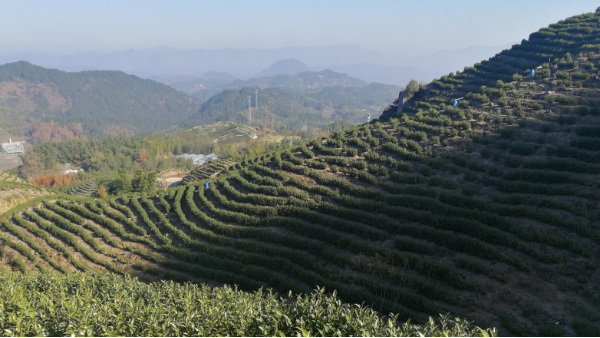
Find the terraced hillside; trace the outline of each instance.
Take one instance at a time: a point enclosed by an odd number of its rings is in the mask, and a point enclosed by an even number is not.
[[[106,178],[101,179],[92,179],[77,183],[71,186],[67,189],[61,189],[67,194],[82,197],[97,197],[97,193],[100,187],[103,186],[107,187],[110,183],[110,179]]]
[[[163,279],[237,285],[245,291],[266,287],[282,292],[307,292],[319,286],[336,292],[343,301],[369,304],[382,313],[397,312],[402,319],[424,320],[430,315],[447,312],[474,320],[481,327],[498,327],[503,335],[596,335],[600,332],[599,243],[600,106],[598,102],[598,47],[587,48],[597,36],[600,14],[590,14],[568,19],[532,35],[529,41],[460,74],[441,78],[413,93],[404,95],[400,111],[394,104],[381,120],[312,141],[300,147],[268,154],[232,165],[214,178],[209,189],[202,188],[206,179],[151,195],[133,195],[97,200],[64,195],[45,196],[12,209],[3,217],[2,238],[18,269],[68,272],[92,270],[133,273],[149,280]],[[525,77],[527,68],[535,68],[537,76]],[[453,99],[465,97],[457,106],[450,105]],[[544,65],[548,55],[556,60]]]
[[[233,163],[233,162],[221,159],[212,160],[202,165],[196,167],[182,179],[182,184],[187,184],[201,180],[208,179],[214,176]]]
[[[5,173],[0,173],[0,216],[7,210],[32,198],[42,195],[49,194],[50,192],[43,188],[31,184],[15,176]]]

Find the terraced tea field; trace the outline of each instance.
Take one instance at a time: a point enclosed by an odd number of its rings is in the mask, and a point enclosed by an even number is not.
[[[589,44],[597,32],[598,14],[587,14],[561,22],[531,35],[530,40],[460,73],[446,76],[405,96],[387,110],[380,120],[309,142],[300,147],[267,154],[231,165],[212,178],[223,166],[214,166],[211,172],[200,170],[185,182],[190,184],[149,195],[132,194],[96,200],[60,194],[40,197],[12,209],[3,217],[2,238],[18,269],[67,272],[95,270],[135,274],[147,280],[167,279],[220,285],[235,284],[244,291],[267,287],[283,294],[311,291],[318,286],[333,291],[345,302],[369,304],[381,313],[398,313],[400,319],[425,320],[428,316],[447,312],[470,319],[483,327],[498,327],[503,335],[597,335],[600,329],[599,246],[600,101],[597,47]],[[526,68],[536,68],[536,76],[526,76]],[[206,190],[203,183],[213,180]]]
[[[220,172],[234,162],[226,160],[220,159],[216,160],[212,160],[202,165],[196,167],[182,179],[182,184],[187,184],[212,177]]]

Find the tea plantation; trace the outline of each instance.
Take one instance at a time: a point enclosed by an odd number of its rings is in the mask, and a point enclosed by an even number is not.
[[[314,140],[299,147],[250,158],[228,167],[215,177],[199,175],[187,185],[148,195],[133,194],[96,200],[60,194],[39,197],[8,211],[3,218],[1,237],[15,270],[67,273],[95,271],[137,276],[144,280],[236,285],[241,290],[271,289],[280,295],[310,293],[318,287],[348,303],[365,304],[382,314],[395,313],[399,322],[426,323],[429,317],[447,313],[471,320],[480,327],[497,327],[501,335],[600,335],[600,208],[600,73],[600,13],[591,13],[566,19],[532,34],[520,44],[459,73],[446,75],[412,92],[401,93],[401,99],[388,108],[380,120]],[[311,334],[400,334],[400,328],[381,322],[387,331],[322,330],[313,325]],[[184,331],[143,331],[142,324],[130,333],[116,327],[112,333],[125,335],[162,334],[182,335]],[[275,334],[278,329],[241,332],[229,327],[219,334]],[[78,289],[84,286],[85,277],[53,277],[73,280]],[[175,285],[151,284],[157,290]],[[232,293],[231,288],[205,292]],[[470,330],[465,334],[481,334],[485,331]]]

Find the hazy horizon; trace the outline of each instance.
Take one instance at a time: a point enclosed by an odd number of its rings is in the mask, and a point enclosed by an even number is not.
[[[498,3],[465,0],[458,3],[436,0],[418,2],[382,0],[377,2],[332,0],[324,2],[313,0],[297,3],[258,0],[253,2],[233,1],[131,1],[124,3],[110,0],[97,3],[66,1],[51,4],[37,0],[24,3],[14,2],[4,4],[0,17],[0,30],[12,33],[0,36],[0,63],[24,60],[43,66],[70,71],[89,70],[119,70],[146,78],[162,76],[198,76],[207,71],[227,72],[239,78],[250,78],[281,59],[296,58],[315,70],[330,68],[369,81],[402,85],[410,78],[427,81],[450,71],[456,71],[488,58],[528,37],[530,33],[567,17],[595,10],[598,4],[590,0],[571,2],[509,0]]]
[[[469,0],[457,3],[438,0],[418,2],[398,1],[310,1],[295,3],[263,0],[250,2],[236,1],[221,2],[217,1],[131,1],[127,2],[105,1],[98,3],[67,1],[52,3],[37,1],[4,3],[0,16],[0,30],[12,33],[0,36],[0,54],[31,52],[55,55],[95,52],[103,54],[131,49],[141,50],[165,46],[180,50],[215,50],[227,48],[240,49],[254,48],[263,49],[341,45],[356,45],[379,53],[386,57],[413,57],[442,50],[457,50],[474,46],[495,46],[521,40],[540,28],[569,16],[594,11],[599,3],[589,0],[564,2],[552,1],[520,1],[512,0],[496,3]]]

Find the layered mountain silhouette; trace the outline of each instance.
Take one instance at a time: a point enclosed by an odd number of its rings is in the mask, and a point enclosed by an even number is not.
[[[272,65],[266,69],[253,76],[253,78],[258,78],[271,76],[276,75],[294,75],[300,72],[306,71],[310,71],[310,67],[300,61],[296,59],[285,59],[277,62]]]

